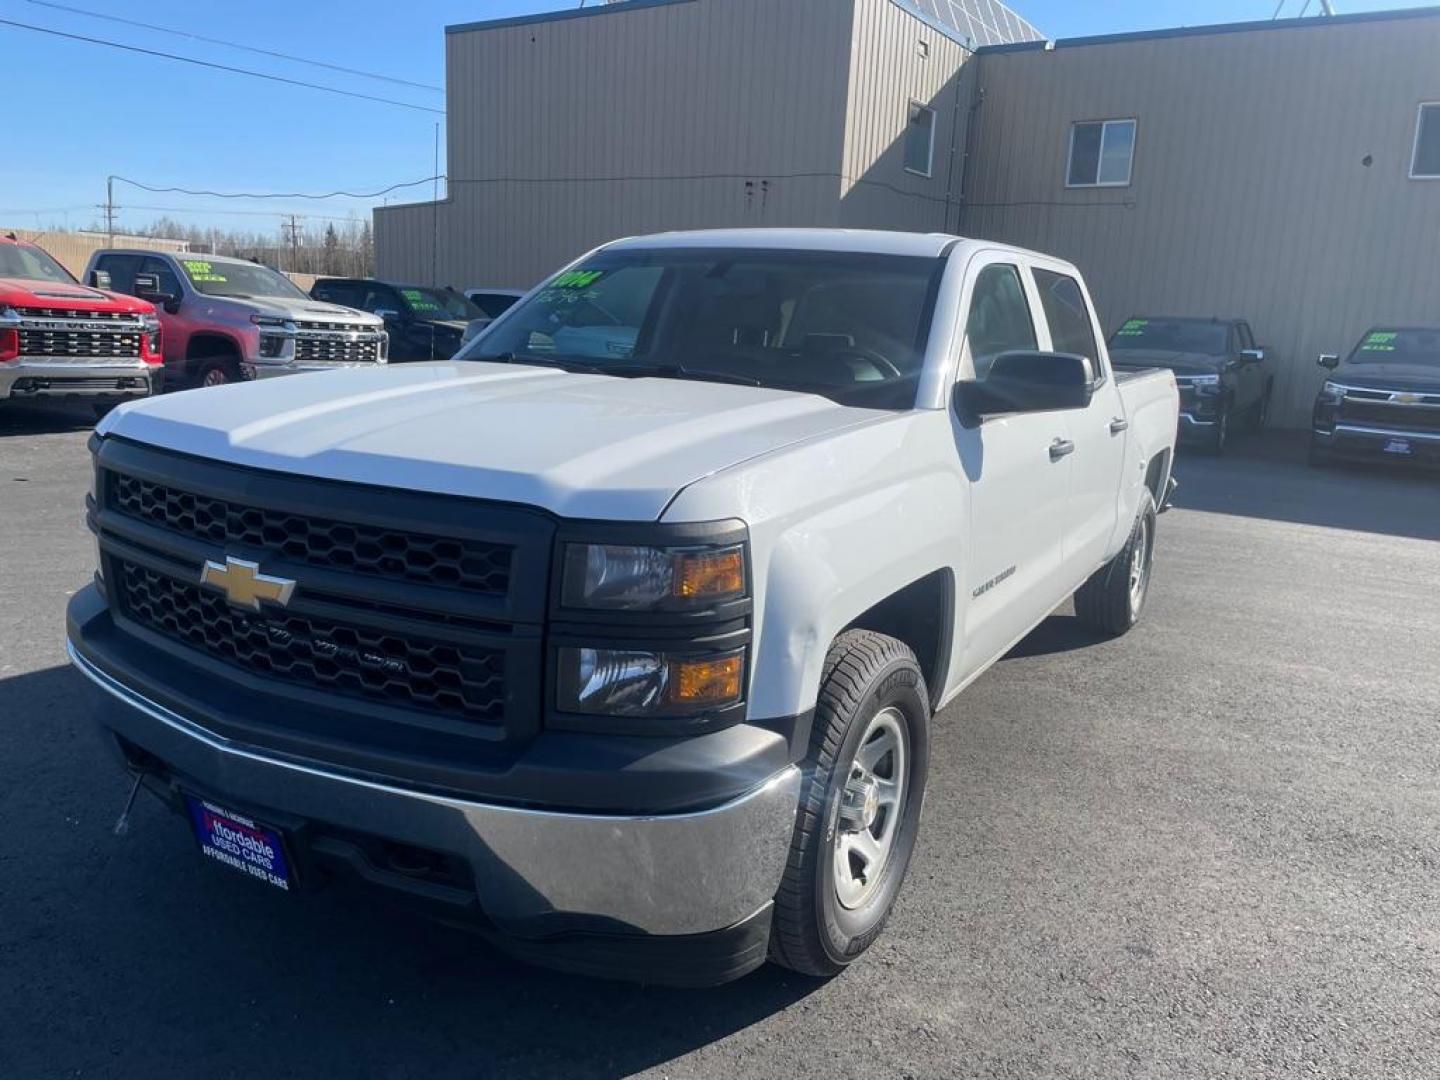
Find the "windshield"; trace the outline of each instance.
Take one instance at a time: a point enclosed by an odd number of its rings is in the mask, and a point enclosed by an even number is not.
[[[1110,344],[1111,350],[1138,350],[1191,353],[1214,356],[1227,355],[1227,326],[1210,320],[1133,318],[1126,321],[1112,337]]]
[[[1395,363],[1440,366],[1440,328],[1423,329],[1373,330],[1366,334],[1349,357],[1349,363]]]
[[[206,295],[243,298],[267,297],[308,300],[306,295],[285,276],[262,265],[227,261],[223,262],[188,258],[179,260],[188,278],[197,290]]]
[[[885,408],[913,408],[928,332],[933,297],[943,259],[835,252],[676,249],[602,253],[579,267],[559,274],[459,355],[457,359],[547,363],[627,376],[654,375],[740,383],[817,393],[842,402]]]
[[[406,286],[399,290],[405,302],[413,313],[423,319],[440,320],[458,320],[469,321],[488,317],[475,304],[461,294],[449,291]]]
[[[77,284],[76,279],[48,254],[38,247],[0,242],[0,277],[47,281],[68,284]]]

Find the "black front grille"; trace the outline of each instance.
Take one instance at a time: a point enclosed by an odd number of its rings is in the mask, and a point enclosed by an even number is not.
[[[111,498],[113,506],[123,514],[182,534],[223,545],[242,545],[315,566],[367,575],[456,588],[497,596],[506,595],[510,585],[513,549],[506,545],[471,539],[449,538],[249,506],[169,487],[149,480],[121,473],[113,476]]]
[[[1342,405],[1339,417],[1340,422],[1405,431],[1440,432],[1440,407],[1394,404],[1383,401],[1354,399],[1347,396]]]
[[[21,356],[50,357],[119,358],[139,358],[141,333],[104,330],[60,330],[21,328],[19,332],[19,348]]]
[[[488,723],[501,722],[504,710],[505,656],[501,650],[443,642],[388,630],[323,620],[278,609],[252,615],[231,606],[220,593],[123,560],[116,560],[116,593],[122,612],[143,627],[205,652],[247,672],[346,696],[370,699],[410,709],[454,715]]]
[[[295,341],[295,359],[300,362],[341,362],[348,363],[375,362],[379,356],[379,340],[374,338],[357,340],[339,336],[308,336],[302,333]]]

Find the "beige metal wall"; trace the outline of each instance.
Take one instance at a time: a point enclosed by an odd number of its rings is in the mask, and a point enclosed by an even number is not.
[[[78,278],[83,273],[91,254],[110,245],[107,235],[99,233],[57,232],[0,228],[0,235],[12,233],[18,238],[34,243],[43,248],[63,266]],[[116,234],[113,246],[158,251],[181,252],[188,250],[188,244],[184,241],[128,236]]]
[[[1304,427],[1322,373],[1313,363],[1320,351],[1346,351],[1371,323],[1440,323],[1440,182],[1408,180],[1418,102],[1440,100],[1440,17],[1416,16],[1384,21],[1307,20],[1306,26],[1056,47],[1053,51],[982,52],[975,64],[983,90],[962,227],[967,234],[1019,243],[1075,260],[1088,277],[1107,330],[1137,313],[1248,316],[1259,339],[1279,354],[1279,378],[1274,424]],[[1138,118],[1132,186],[1070,191],[1064,187],[1070,124],[1078,119]]]
[[[375,211],[377,274],[429,282],[433,249],[439,284],[526,286],[590,247],[618,236],[680,228],[838,224],[852,0],[700,0],[487,29],[457,30],[447,35],[448,197],[434,212],[428,203]]]
[[[957,221],[959,185],[969,99],[968,79],[961,76],[971,52],[888,0],[856,0],[850,52],[840,223],[848,227],[898,229],[923,232],[951,230]],[[935,109],[935,138],[932,173],[927,179],[904,169],[904,139],[912,100]]]

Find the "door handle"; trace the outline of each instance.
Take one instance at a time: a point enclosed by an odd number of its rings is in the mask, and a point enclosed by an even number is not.
[[[1122,418],[1114,418],[1109,424],[1109,430],[1112,435],[1121,433],[1127,430],[1129,426],[1129,420]]]
[[[1052,461],[1058,461],[1076,451],[1074,441],[1056,438],[1049,448],[1049,456]]]

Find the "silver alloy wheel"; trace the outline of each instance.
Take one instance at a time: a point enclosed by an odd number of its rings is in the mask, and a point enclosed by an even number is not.
[[[872,717],[859,743],[842,791],[839,820],[834,841],[833,875],[837,898],[842,906],[851,910],[862,906],[871,898],[880,882],[904,814],[909,760],[909,728],[899,710],[889,706]]]
[[[223,368],[218,366],[214,366],[207,369],[204,373],[201,380],[201,385],[205,387],[210,387],[224,385],[230,381],[227,374]]]
[[[1137,542],[1130,561],[1129,574],[1129,601],[1132,618],[1139,612],[1144,600],[1150,571],[1150,524],[1148,518],[1142,516],[1138,524]]]

